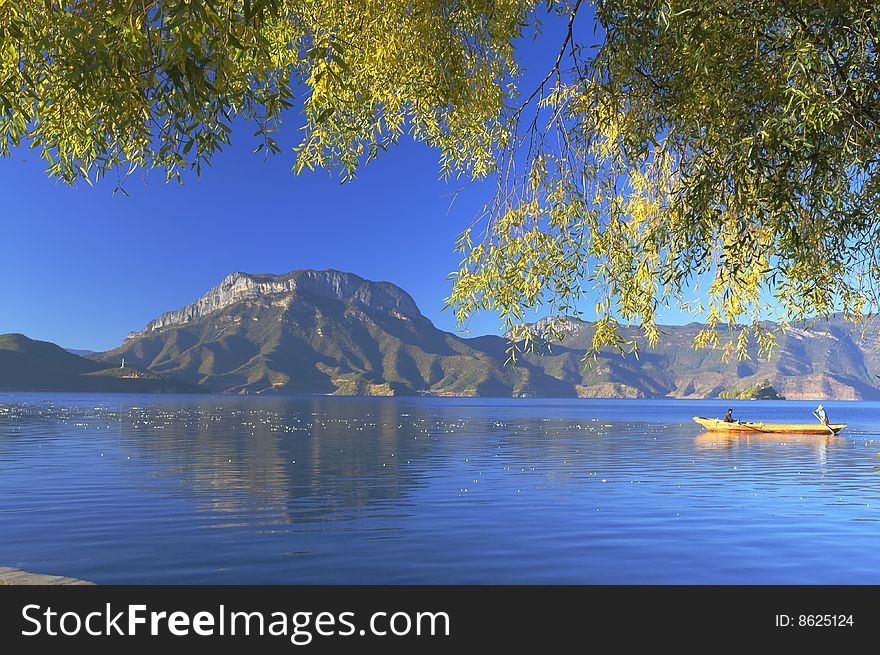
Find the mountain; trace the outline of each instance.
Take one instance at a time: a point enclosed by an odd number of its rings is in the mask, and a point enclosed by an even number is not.
[[[751,360],[722,363],[720,351],[692,349],[693,338],[703,325],[663,326],[661,343],[654,349],[643,343],[639,358],[603,351],[590,368],[580,361],[591,340],[593,325],[575,318],[554,319],[565,336],[545,354],[519,356],[516,365],[505,365],[507,341],[501,337],[487,336],[466,339],[437,329],[419,310],[407,292],[390,283],[369,281],[351,273],[329,270],[300,270],[281,275],[232,274],[194,303],[159,316],[139,332],[130,333],[120,348],[89,356],[105,365],[117,364],[122,359],[138,368],[173,377],[212,391],[247,393],[480,395],[484,396],[677,397],[715,397],[723,391],[738,391],[768,381],[787,398],[880,398],[876,373],[880,371],[880,322],[868,323],[863,336],[840,318],[786,331],[770,361],[759,360],[753,351]],[[534,332],[546,335],[549,318],[532,325]],[[624,336],[636,335],[634,328],[623,328]]]
[[[75,355],[52,343],[33,340],[21,334],[0,334],[0,390],[59,391],[118,391],[123,392],[192,391],[196,389],[190,385],[164,377],[148,371],[139,371],[129,368],[107,368],[106,364]]]
[[[716,397],[722,392],[738,391],[768,382],[787,399],[880,399],[880,320],[876,316],[858,327],[838,316],[825,320],[817,320],[808,325],[790,327],[780,334],[770,360],[758,356],[757,346],[753,344],[749,351],[750,359],[723,362],[720,350],[704,349],[694,350],[691,345],[697,333],[706,326],[696,323],[680,326],[661,326],[661,340],[652,348],[635,328],[621,327],[621,335],[626,339],[636,338],[640,344],[639,360],[633,356],[621,357],[614,353],[603,353],[594,369],[600,375],[592,383],[601,385],[600,379],[605,378],[637,393],[678,397]],[[549,337],[551,320],[561,338],[551,345],[552,352],[584,352],[590,345],[594,331],[593,324],[569,316],[558,319],[543,319],[529,326],[533,333],[543,338]]]
[[[80,349],[65,348],[66,351],[70,353],[84,357],[95,354],[97,351],[88,350]]]
[[[571,384],[544,373],[539,366],[504,367],[506,341],[495,336],[466,339],[438,330],[420,311],[409,294],[391,283],[368,281],[354,274],[330,270],[300,270],[281,275],[232,274],[194,303],[161,315],[139,332],[131,333],[119,348],[92,357],[107,362],[117,362],[122,358],[139,367],[167,374],[215,391],[246,393],[272,392],[330,394],[533,395],[575,395]]]

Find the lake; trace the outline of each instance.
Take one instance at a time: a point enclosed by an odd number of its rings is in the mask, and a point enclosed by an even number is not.
[[[721,417],[729,405],[737,418],[785,422],[810,422],[815,403],[735,401],[177,396],[0,393],[0,565],[111,583],[880,583],[880,403],[825,402],[831,421],[850,424],[839,437],[781,435],[726,437],[706,433],[689,419],[694,415]]]

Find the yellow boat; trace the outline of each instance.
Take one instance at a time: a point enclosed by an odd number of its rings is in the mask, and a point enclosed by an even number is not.
[[[804,424],[786,424],[755,422],[742,422],[738,421],[728,422],[718,419],[700,417],[694,416],[693,420],[708,430],[717,432],[758,433],[816,434],[836,434],[848,425],[846,424],[833,424],[825,425],[820,423]]]

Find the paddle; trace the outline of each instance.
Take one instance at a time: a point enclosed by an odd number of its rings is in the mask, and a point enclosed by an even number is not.
[[[830,425],[821,419],[815,411],[811,412],[825,427],[829,429],[830,434],[833,435],[835,434],[834,430],[830,427]]]

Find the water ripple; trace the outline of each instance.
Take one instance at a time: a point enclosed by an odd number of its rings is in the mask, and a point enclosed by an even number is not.
[[[652,401],[310,398],[248,398],[189,396],[79,396],[71,394],[4,394],[0,404],[0,563],[108,582],[475,583],[823,583],[880,582],[880,554],[875,527],[880,506],[880,404],[835,403],[834,416],[845,416],[851,427],[841,437],[777,435],[731,437],[703,432],[688,419],[694,414],[720,415],[725,409],[708,401]],[[789,422],[810,412],[807,403],[735,403],[736,413]]]

